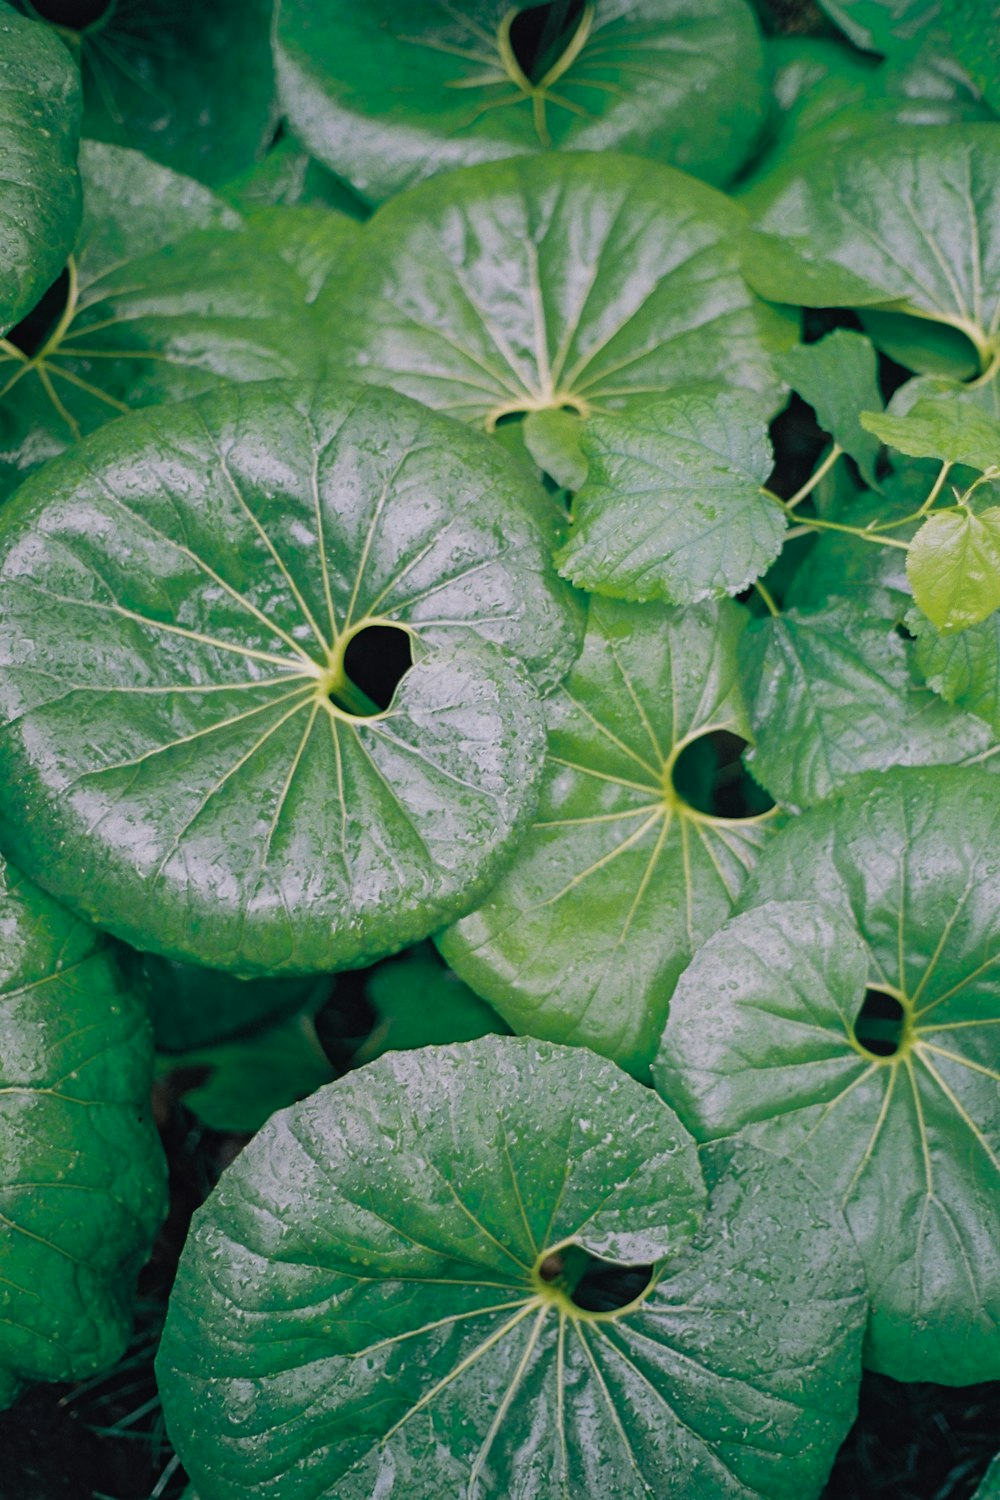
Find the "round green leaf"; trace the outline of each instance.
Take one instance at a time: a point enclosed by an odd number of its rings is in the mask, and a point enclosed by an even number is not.
[[[817,893],[834,911],[793,904],[749,910],[706,944],[678,985],[655,1071],[658,1085],[703,1140],[739,1131],[793,1158],[841,1198],[866,1262],[873,1303],[868,1355],[871,1366],[900,1379],[961,1383],[1000,1377],[996,1330],[1000,1312],[1000,1188],[997,1033],[1000,1017],[1000,807],[994,777],[964,769],[899,770],[859,779],[856,788],[794,820],[770,846],[743,896],[745,908]],[[856,1028],[866,984],[896,998],[902,1014],[895,1053],[876,1054],[858,1041]]]
[[[576,649],[574,600],[546,563],[550,541],[530,478],[489,441],[392,393],[351,386],[271,383],[135,414],[97,433],[23,485],[0,519],[0,562],[5,604],[0,631],[0,759],[10,787],[1,814],[8,847],[64,901],[143,949],[242,974],[327,972],[400,948],[467,910],[498,875],[534,806],[544,750],[539,708],[522,660],[541,686],[563,675]],[[351,676],[350,645],[375,623],[398,645],[403,632],[415,657],[382,712]],[[387,644],[374,636],[375,668]]]
[[[80,156],[84,183],[84,216],[76,253],[70,262],[66,299],[55,327],[30,356],[12,345],[0,346],[0,494],[18,484],[25,474],[90,431],[131,408],[177,400],[223,384],[282,376],[318,376],[326,363],[326,341],[317,332],[306,302],[317,283],[316,257],[335,254],[338,246],[295,232],[296,215],[280,251],[268,224],[250,227],[208,190],[134,152],[86,142]]]
[[[661,598],[672,604],[691,604],[706,598],[739,593],[778,557],[787,523],[783,511],[762,487],[774,464],[761,402],[747,392],[693,391],[635,402],[627,414],[588,422],[582,444],[589,466],[587,480],[574,502],[572,533],[555,558],[562,573],[576,585],[615,597],[639,600]]]
[[[489,0],[464,8],[429,0],[411,0],[403,9],[392,0],[370,0],[363,6],[337,0],[318,8],[308,0],[282,0],[276,31],[276,57],[281,100],[294,130],[317,158],[350,181],[364,197],[377,203],[435,173],[457,167],[558,148],[652,156],[715,182],[729,181],[749,154],[764,114],[764,58],[754,16],[743,0],[598,0],[583,7],[575,26],[550,48],[535,78],[518,57],[519,27],[541,0],[511,7],[506,0]]]
[[[438,939],[441,951],[460,977],[494,1006],[516,1031],[589,1046],[645,1077],[660,1035],[673,984],[699,946],[729,915],[748,871],[774,827],[773,816],[728,819],[697,811],[675,789],[672,772],[684,748],[715,729],[749,734],[737,678],[737,642],[747,616],[733,603],[695,606],[684,612],[663,606],[622,604],[593,598],[584,649],[576,668],[548,704],[548,757],[537,821],[486,903]]]
[[[79,75],[64,45],[45,28],[17,14],[0,0],[0,287],[0,336],[24,316],[58,273],[73,242],[80,216],[80,186],[76,168],[81,108]]]
[[[340,356],[362,378],[393,387],[473,424],[492,428],[502,416],[566,406],[584,416],[621,409],[635,396],[695,381],[718,381],[749,388],[775,401],[778,389],[767,349],[793,338],[784,320],[753,298],[739,272],[737,238],[744,221],[740,208],[707,186],[665,167],[625,158],[575,155],[500,163],[442,177],[389,203],[364,228],[358,241],[354,268],[320,304]]]
[[[927,129],[896,129],[867,136],[861,149],[855,141],[838,142],[771,176],[754,197],[755,228],[743,263],[750,281],[763,295],[813,306],[891,306],[892,310],[948,325],[967,336],[985,370],[996,353],[1000,312],[1000,248],[993,230],[1000,207],[1000,125],[983,123]]]
[[[855,1406],[863,1309],[860,1268],[842,1222],[812,1185],[776,1157],[729,1145],[697,1157],[674,1115],[652,1094],[588,1052],[521,1040],[488,1038],[468,1045],[387,1056],[271,1121],[223,1177],[185,1250],[159,1356],[158,1377],[171,1434],[204,1500],[254,1492],[290,1500],[469,1497],[695,1500],[800,1500],[817,1496]],[[600,1310],[587,1308],[580,1273],[592,1256],[619,1263],[615,1296]]]
[[[109,0],[98,16],[80,29],[61,23],[55,28],[79,60],[84,92],[84,134],[89,138],[138,149],[176,170],[213,184],[220,184],[261,156],[274,130],[277,112],[269,36],[273,0],[212,0],[212,4],[190,4],[169,0]],[[18,0],[24,10],[46,21],[54,10],[61,20],[67,8],[49,0]]]
[[[753,622],[741,641],[741,666],[755,746],[747,758],[755,776],[780,803],[797,810],[821,800],[855,773],[898,765],[937,765],[976,760],[1000,748],[986,725],[951,706],[912,680],[906,646],[889,619],[865,613],[854,599],[833,598],[822,608],[807,611],[793,609]]]
[[[165,1169],[148,1102],[152,1078],[152,1043],[140,998],[128,986],[114,945],[64,910],[0,859],[0,1226],[0,1408],[10,1403],[24,1382],[77,1379],[113,1364],[123,1351],[131,1328],[133,1283],[165,1210]]]

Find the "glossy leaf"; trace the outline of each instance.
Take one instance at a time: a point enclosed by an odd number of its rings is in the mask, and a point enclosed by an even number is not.
[[[84,134],[89,138],[138,149],[175,170],[217,185],[262,155],[278,118],[269,41],[272,0],[214,0],[208,5],[179,3],[175,0],[139,0],[138,5],[112,0],[94,20],[79,28],[65,22],[65,8],[48,0],[19,0],[25,10],[47,19],[50,10],[59,14],[58,32],[78,59],[84,83]]]
[[[241,974],[330,972],[402,947],[469,908],[498,875],[533,811],[544,748],[539,707],[521,660],[541,686],[562,675],[576,650],[576,603],[548,566],[545,497],[490,441],[392,394],[351,386],[271,383],[139,413],[104,430],[24,485],[0,517],[0,560],[5,606],[0,632],[1,760],[10,789],[2,813],[6,846],[69,904],[144,949]],[[408,633],[414,666],[396,665],[382,711],[350,676],[349,646],[372,624]],[[378,635],[371,647],[376,675],[388,647]]]
[[[204,1500],[229,1494],[437,1500],[441,1493],[540,1500],[566,1495],[703,1500],[799,1500],[817,1496],[853,1412],[863,1307],[856,1254],[839,1219],[805,1179],[774,1157],[729,1145],[698,1156],[673,1115],[655,1096],[589,1053],[523,1040],[492,1039],[383,1058],[272,1121],[226,1174],[185,1250],[157,1367],[169,1429]],[[591,1255],[617,1264],[618,1293],[590,1311],[579,1274]]]
[[[56,277],[74,240],[80,216],[80,186],[76,167],[81,105],[79,75],[64,45],[44,27],[18,14],[0,0],[0,163],[2,167],[2,193],[0,200],[0,336],[19,321]]]
[[[907,570],[916,603],[934,625],[946,630],[960,630],[983,621],[1000,607],[1000,507],[993,506],[976,513],[967,508],[931,516],[924,522],[907,551]]]
[[[655,1051],[674,982],[700,944],[726,919],[758,851],[774,830],[773,816],[728,819],[700,812],[678,795],[671,775],[683,748],[714,729],[749,734],[737,678],[737,643],[746,617],[736,604],[694,606],[685,612],[652,605],[629,605],[593,598],[582,658],[548,706],[549,751],[538,818],[507,871],[484,904],[437,940],[448,963],[518,1031],[589,1046],[643,1077]]]
[[[523,423],[525,445],[531,457],[542,471],[552,477],[559,486],[574,491],[578,491],[586,479],[588,464],[581,447],[583,423],[576,412],[547,408],[528,412]]]
[[[880,447],[873,428],[859,418],[859,410],[867,417],[880,409],[882,404],[877,382],[877,365],[875,351],[867,338],[847,329],[837,329],[818,342],[799,345],[775,358],[776,368],[793,389],[814,409],[818,423],[857,464],[868,487],[879,488],[874,470]]]
[[[947,701],[973,713],[990,725],[994,735],[1000,736],[1000,611],[994,613],[985,620],[960,632],[938,632],[924,616],[914,611],[908,617],[908,623],[916,633],[915,658],[918,667],[930,687]]]
[[[992,227],[997,217],[1000,176],[1000,126],[983,123],[934,129],[897,129],[866,139],[863,151],[852,141],[835,144],[767,180],[766,191],[754,199],[756,231],[746,252],[745,270],[753,285],[765,296],[812,306],[891,306],[892,310],[946,324],[967,336],[985,371],[996,351],[997,321],[1000,310],[1000,253]]]
[[[0,861],[0,1220],[0,1408],[9,1404],[22,1384],[34,1381],[79,1379],[113,1364],[122,1354],[130,1331],[134,1282],[166,1207],[164,1163],[149,1109],[153,1046],[140,998],[128,987],[115,945],[75,919],[11,867]]]
[[[84,219],[61,314],[55,328],[31,356],[0,346],[0,494],[16,485],[26,474],[88,432],[129,409],[184,398],[226,383],[323,373],[327,346],[308,313],[307,300],[315,283],[314,248],[277,252],[261,232],[244,229],[238,216],[207,189],[133,152],[87,143],[81,155],[85,189]],[[307,263],[304,280],[296,273],[303,256]]]
[[[616,150],[666,161],[714,182],[726,182],[748,156],[764,115],[764,58],[752,11],[742,0],[600,0],[582,7],[578,22],[533,78],[517,55],[518,23],[540,0],[512,7],[504,0],[483,0],[472,10],[432,0],[412,0],[402,9],[390,0],[369,0],[364,6],[333,0],[319,10],[307,0],[282,0],[276,31],[276,58],[282,103],[294,130],[315,157],[349,180],[364,197],[377,203],[437,172],[552,148],[606,152]]]
[[[1000,423],[976,405],[946,397],[942,399],[919,399],[903,414],[865,410],[860,413],[861,426],[900,453],[915,457],[934,458],[984,471],[1000,467]]]
[[[583,446],[589,465],[588,479],[574,502],[572,534],[555,558],[562,573],[578,586],[618,598],[685,604],[739,592],[764,571],[780,552],[786,523],[783,511],[762,488],[774,464],[760,401],[747,393],[695,391],[635,403],[626,415],[591,420],[584,431]]]
[[[489,429],[504,415],[567,407],[587,416],[625,408],[634,397],[694,381],[718,381],[748,388],[776,401],[777,386],[768,351],[795,338],[788,322],[754,299],[739,274],[736,236],[744,222],[742,211],[719,193],[669,168],[631,159],[574,155],[496,164],[442,177],[391,202],[376,214],[360,235],[354,269],[320,304],[342,359],[366,380],[393,386],[435,408]]]
[[[744,908],[816,894],[842,914],[831,939],[825,914],[809,929],[794,921],[772,937],[766,910],[739,919],[737,945],[723,935],[695,961],[705,978],[695,986],[695,965],[683,981],[687,1000],[673,1002],[660,1069],[662,1083],[668,1046],[694,1058],[695,1034],[706,1039],[700,1067],[731,1044],[733,1075],[691,1085],[702,1099],[747,1096],[747,1079],[754,1078],[757,1101],[713,1117],[711,1136],[745,1124],[750,1134],[792,1154],[805,1169],[845,1195],[849,1220],[865,1256],[874,1305],[869,1344],[870,1365],[897,1378],[959,1384],[999,1376],[996,1323],[1000,1310],[1000,1224],[998,1216],[996,1025],[1000,1022],[1000,804],[995,777],[965,769],[897,770],[859,779],[853,789],[791,822],[764,857],[744,894]],[[851,1039],[866,983],[899,999],[904,1023],[895,1054],[869,1055]],[[692,1017],[730,1006],[741,1008],[728,1032],[717,1017],[711,1035]],[[757,981],[744,941],[751,929],[759,935],[767,977]],[[727,954],[725,971],[738,990],[726,991],[714,955]],[[688,1017],[690,1042],[680,1041],[683,1018]]]
[[[819,801],[857,772],[899,765],[935,765],[978,760],[995,745],[988,727],[912,682],[904,644],[888,620],[863,613],[855,600],[834,599],[823,608],[807,612],[793,609],[752,623],[741,641],[741,668],[755,744],[747,759],[755,776],[780,803],[797,810]]]

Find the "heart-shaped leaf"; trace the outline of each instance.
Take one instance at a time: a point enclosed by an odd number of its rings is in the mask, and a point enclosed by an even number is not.
[[[861,410],[865,417],[874,415],[882,406],[877,381],[877,365],[875,352],[868,338],[846,329],[838,329],[815,343],[799,345],[775,358],[776,368],[793,389],[814,409],[818,422],[842,450],[855,460],[868,487],[878,489],[875,468],[880,443],[873,435],[877,430],[858,417]]]
[[[562,573],[578,586],[615,597],[639,600],[659,598],[680,605],[739,592],[766,569],[780,552],[787,521],[782,509],[762,488],[774,464],[761,402],[747,392],[693,391],[635,403],[626,414],[588,422],[582,444],[589,466],[587,481],[574,502],[572,534],[555,558]]]
[[[961,1383],[1000,1377],[996,1330],[1000,1309],[1000,1180],[996,1029],[1000,1021],[1000,805],[995,778],[964,769],[900,770],[859,779],[856,788],[794,820],[775,840],[745,892],[744,906],[777,900],[737,918],[703,948],[677,987],[654,1076],[700,1139],[740,1132],[793,1158],[840,1196],[865,1259],[873,1301],[868,1358],[873,1367],[900,1379]],[[834,911],[797,903],[805,893],[818,893]],[[881,997],[863,1004],[867,985]]]
[[[717,183],[730,180],[751,150],[764,114],[764,59],[755,20],[744,0],[606,0],[562,9],[569,27],[551,32],[553,6],[534,0],[511,6],[507,0],[482,0],[471,9],[429,0],[412,0],[402,9],[391,0],[370,0],[363,6],[331,0],[319,10],[308,0],[282,0],[276,31],[276,58],[282,103],[294,130],[318,159],[349,180],[364,197],[376,203],[436,172],[555,147],[655,157]]]
[[[57,276],[74,239],[80,216],[80,186],[76,168],[81,108],[79,75],[65,46],[44,27],[16,13],[0,0],[0,160],[2,164],[2,195],[0,199],[0,336],[18,322]]]
[[[890,306],[894,310],[948,325],[968,338],[984,371],[997,351],[997,328],[1000,315],[1000,249],[992,229],[1000,209],[1000,131],[994,123],[895,130],[866,137],[863,150],[853,141],[835,143],[767,179],[754,200],[756,233],[750,241],[744,263],[750,281],[763,295],[813,306]],[[869,328],[878,343],[878,328]]]
[[[755,746],[747,758],[755,776],[782,804],[797,810],[821,800],[854,773],[897,765],[937,765],[974,760],[989,752],[995,739],[986,725],[950,707],[928,689],[916,686],[909,671],[905,645],[889,620],[861,613],[855,600],[833,599],[824,608],[808,611],[789,609],[777,617],[754,621],[741,641],[741,664]]]
[[[749,388],[776,402],[778,389],[768,351],[793,339],[791,325],[752,296],[739,272],[738,234],[745,221],[741,208],[707,186],[661,165],[610,156],[574,155],[499,163],[444,176],[389,203],[361,230],[353,270],[319,304],[341,357],[363,379],[395,387],[437,409],[490,429],[502,416],[567,407],[584,416],[620,409],[636,396],[695,381],[717,381]]]
[[[944,630],[961,630],[984,620],[1000,607],[1000,507],[993,506],[976,513],[967,507],[928,517],[910,544],[907,555],[907,570],[916,603],[933,624]]]
[[[773,831],[774,817],[725,817],[697,809],[678,789],[674,773],[687,746],[695,756],[718,733],[749,735],[737,678],[737,643],[747,617],[736,604],[700,605],[684,611],[594,599],[581,660],[548,705],[549,752],[538,818],[506,874],[481,907],[438,940],[443,954],[456,971],[518,1031],[586,1044],[643,1077],[655,1052],[673,984],[701,942],[726,919],[761,846]]]
[[[0,518],[0,563],[5,603],[0,632],[1,759],[12,789],[2,808],[8,847],[63,900],[144,949],[243,974],[327,972],[399,948],[467,910],[498,876],[533,809],[544,750],[539,707],[519,657],[543,687],[563,675],[576,650],[576,602],[548,565],[547,497],[492,442],[389,392],[273,382],[136,414],[99,432],[24,485]]]
[[[229,1494],[436,1500],[443,1494],[545,1500],[560,1494],[667,1500],[800,1500],[817,1495],[853,1414],[864,1307],[860,1267],[842,1221],[806,1179],[773,1156],[727,1145],[697,1156],[675,1116],[652,1094],[591,1053],[523,1040],[488,1038],[468,1045],[387,1056],[271,1121],[225,1175],[184,1252],[157,1367],[166,1418],[185,1465],[206,1500]]]
[[[113,1364],[123,1351],[131,1329],[133,1283],[165,1210],[165,1169],[149,1106],[153,1043],[139,997],[127,985],[115,945],[67,913],[10,866],[0,860],[0,1204],[0,1409],[11,1402],[23,1382],[77,1379]]]

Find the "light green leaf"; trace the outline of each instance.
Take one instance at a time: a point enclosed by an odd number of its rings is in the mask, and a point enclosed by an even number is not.
[[[823,608],[806,612],[789,609],[776,618],[756,620],[742,636],[740,658],[755,746],[747,758],[754,775],[780,803],[797,810],[821,800],[854,773],[897,765],[938,765],[977,759],[989,751],[995,740],[986,725],[952,708],[926,688],[916,687],[909,674],[905,645],[888,620],[862,613],[854,600],[834,599]]]
[[[866,137],[862,150],[855,141],[836,142],[768,178],[754,197],[755,228],[744,261],[747,276],[762,295],[812,306],[876,306],[945,324],[967,336],[984,371],[998,351],[997,329],[1000,318],[1000,245],[992,229],[1000,209],[1000,130],[994,122],[935,128],[899,128]]]
[[[534,808],[544,749],[539,705],[522,661],[541,687],[562,676],[576,652],[576,602],[547,562],[551,539],[540,518],[544,494],[490,441],[387,391],[273,382],[138,413],[103,430],[26,483],[0,515],[0,567],[5,604],[0,630],[0,760],[8,786],[2,812],[6,843],[62,899],[141,948],[242,975],[326,972],[396,950],[468,910],[499,875]]]
[[[575,412],[548,408],[528,412],[523,421],[523,433],[525,445],[531,457],[542,471],[550,475],[560,487],[575,491],[579,490],[587,476],[587,461],[581,448],[583,426],[580,416]]]
[[[80,185],[76,168],[81,108],[79,75],[64,45],[44,27],[16,13],[0,0],[0,271],[0,336],[29,311],[57,275],[72,244],[80,217]]]
[[[31,1381],[78,1379],[114,1364],[124,1350],[131,1326],[134,1283],[165,1209],[165,1168],[149,1105],[153,1046],[140,999],[127,983],[116,945],[76,920],[11,867],[0,860],[0,1195],[0,1409],[12,1402],[20,1386]]]
[[[939,632],[925,616],[914,610],[907,616],[907,623],[917,636],[914,652],[916,664],[930,687],[947,701],[971,712],[989,724],[994,734],[1000,737],[1000,612],[995,612],[985,620],[960,632]]]
[[[1000,607],[1000,507],[990,507],[977,514],[968,509],[929,516],[909,546],[907,557],[907,570],[916,603],[934,625],[946,630],[961,630],[982,621]]]
[[[827,915],[793,907],[753,910],[703,949],[677,988],[657,1070],[661,1085],[693,1125],[696,1110],[707,1137],[743,1128],[754,1139],[791,1154],[804,1169],[842,1195],[866,1264],[874,1304],[867,1357],[872,1367],[900,1379],[967,1383],[1000,1375],[996,1328],[1000,1312],[997,1027],[1000,1022],[1000,809],[995,777],[966,769],[898,770],[859,778],[853,789],[792,821],[772,844],[745,891],[744,908],[818,893],[842,915],[831,927]],[[894,1052],[865,1050],[855,1031],[866,984],[897,999],[902,1015]],[[693,1098],[688,1112],[680,1088]]]
[[[308,0],[282,0],[275,41],[280,96],[293,129],[313,155],[377,203],[435,173],[554,147],[605,153],[616,150],[668,162],[714,182],[727,182],[750,153],[765,110],[764,57],[752,10],[741,0],[601,0],[583,7],[569,31],[532,68],[520,43],[528,14],[541,0],[513,7],[504,0],[482,0],[472,10],[430,0],[412,0],[402,9],[392,0],[368,0],[362,7],[345,0],[331,0],[319,10]]]
[[[762,488],[774,464],[764,412],[758,400],[748,393],[695,391],[635,403],[625,415],[590,420],[582,444],[590,466],[587,481],[574,502],[572,531],[556,558],[560,571],[578,586],[615,597],[685,604],[739,592],[764,571],[780,552],[787,521],[781,508]]]
[[[13,487],[31,470],[90,431],[131,408],[177,400],[226,383],[284,376],[317,377],[326,365],[327,344],[310,313],[306,300],[317,284],[314,247],[286,248],[280,255],[262,231],[245,230],[237,214],[205,188],[133,152],[86,142],[81,154],[85,193],[84,217],[63,308],[56,327],[31,355],[0,345],[0,494]],[[287,260],[307,262],[302,280]]]
[[[868,338],[846,329],[837,329],[818,342],[797,346],[775,358],[777,371],[815,412],[819,424],[847,454],[855,460],[866,483],[872,488],[880,488],[874,473],[880,445],[863,419],[859,421],[859,410],[866,415],[882,406],[877,380],[877,365],[875,352]]]
[[[794,341],[795,329],[751,295],[739,273],[737,236],[745,220],[740,208],[710,188],[663,166],[626,158],[556,155],[479,167],[439,178],[387,204],[361,230],[352,274],[316,304],[344,364],[365,380],[391,386],[475,425],[492,428],[503,415],[569,408],[587,417],[625,408],[635,397],[695,381],[719,381],[755,390],[776,405],[779,390],[768,350]]]
[[[733,603],[695,606],[684,612],[657,605],[629,605],[593,598],[581,660],[548,705],[549,753],[537,821],[487,902],[437,940],[448,963],[518,1031],[586,1045],[644,1077],[658,1041],[673,984],[697,948],[727,917],[758,851],[774,830],[773,816],[732,819],[700,811],[678,793],[672,774],[684,747],[717,730],[749,734],[737,679],[737,642],[747,616]]]
[[[248,215],[244,241],[256,253],[277,257],[293,270],[305,288],[307,301],[313,303],[328,281],[342,274],[345,262],[353,247],[359,230],[357,223],[345,215],[317,205],[282,206],[255,209]]]
[[[440,1496],[499,1497],[614,1496],[616,1500],[815,1500],[855,1409],[863,1303],[860,1267],[842,1221],[806,1179],[776,1157],[728,1144],[697,1156],[673,1114],[654,1095],[590,1053],[524,1040],[488,1038],[467,1045],[386,1056],[271,1121],[226,1173],[185,1249],[157,1364],[165,1414],[183,1461],[205,1499],[269,1491],[283,1499],[440,1500]]]
[[[113,0],[83,28],[60,23],[59,34],[79,60],[84,86],[84,135],[91,139],[140,150],[173,169],[214,185],[225,181],[264,153],[278,116],[269,40],[273,0],[213,0],[209,5],[180,3],[175,0],[142,0],[141,9]],[[24,9],[36,14],[30,0],[19,0]]]
[[[984,471],[1000,467],[1000,423],[977,405],[946,397],[939,399],[919,399],[903,414],[865,410],[860,413],[861,426],[885,443],[908,456],[934,458]]]

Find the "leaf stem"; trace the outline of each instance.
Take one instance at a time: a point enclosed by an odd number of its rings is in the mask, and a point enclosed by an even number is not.
[[[752,585],[766,606],[770,614],[775,618],[779,617],[780,612],[771,594],[759,579]]]
[[[782,502],[786,510],[790,511],[803,500],[809,496],[815,488],[832,468],[844,451],[838,444],[834,443],[826,457],[808,480],[787,500]]]

